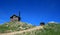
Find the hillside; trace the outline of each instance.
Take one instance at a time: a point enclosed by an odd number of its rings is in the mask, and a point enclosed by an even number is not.
[[[24,22],[8,22],[6,23],[5,23],[1,25],[0,26],[0,33],[5,33],[17,31],[20,31],[28,29],[33,27],[35,27],[30,24],[28,24]]]
[[[60,35],[60,24],[58,23],[49,23],[44,26],[37,26],[33,27],[35,26],[30,26],[28,25],[29,28],[24,30],[22,30],[16,31],[14,28],[15,32],[8,33],[0,34],[1,35]],[[7,22],[7,24],[8,24],[8,23]],[[4,23],[4,25],[5,25],[5,24]],[[25,27],[24,26],[24,28],[25,28]],[[11,29],[12,29],[12,28],[11,27]],[[16,27],[16,29],[17,29],[17,28]]]
[[[53,23],[49,23],[45,25],[43,29],[38,29],[37,31],[37,29],[32,31],[21,34],[20,34],[19,33],[14,35],[18,35],[60,35],[60,24]]]

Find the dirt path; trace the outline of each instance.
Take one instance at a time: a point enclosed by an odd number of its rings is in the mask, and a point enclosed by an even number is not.
[[[0,34],[1,35],[13,35],[17,33],[21,33],[28,32],[35,30],[38,30],[44,28],[41,26],[37,26],[37,27],[26,30],[14,32],[8,33]]]

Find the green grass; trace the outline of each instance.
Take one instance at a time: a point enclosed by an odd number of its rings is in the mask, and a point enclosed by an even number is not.
[[[14,35],[60,35],[60,24],[54,23],[49,23],[45,25],[44,28],[44,29],[37,30],[29,32],[21,33],[23,34],[17,33]],[[5,33],[9,32],[20,31],[21,29],[19,27],[25,28],[26,29],[22,29],[24,30],[35,27],[36,26],[29,25],[25,23],[22,23],[16,24],[16,22],[9,22],[7,23],[6,23],[2,25],[0,25],[0,33]],[[27,29],[27,27],[28,27],[28,28]]]
[[[19,23],[15,22],[8,22],[6,23],[5,23],[1,25],[0,26],[0,33],[4,33],[17,31],[24,30],[34,27],[31,25],[26,24],[28,23],[18,22]],[[22,27],[24,29],[19,28]]]
[[[45,24],[44,29],[37,30],[29,32],[24,33],[21,35],[60,35],[60,24],[50,23],[46,25]],[[14,34],[17,35],[19,34]]]

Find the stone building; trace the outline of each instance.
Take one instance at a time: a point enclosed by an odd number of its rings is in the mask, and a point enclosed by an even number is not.
[[[10,17],[10,21],[13,21],[11,22],[16,21],[20,21],[21,20],[20,16],[20,12],[19,11],[19,16],[15,15],[15,14]]]

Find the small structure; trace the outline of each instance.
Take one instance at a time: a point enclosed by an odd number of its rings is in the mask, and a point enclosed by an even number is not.
[[[16,16],[15,14],[10,17],[10,21],[13,21],[11,22],[16,21],[20,21],[21,20],[20,16],[20,12],[19,11],[19,16]]]
[[[45,24],[46,23],[42,22],[39,24],[41,25],[40,28],[43,29]]]

